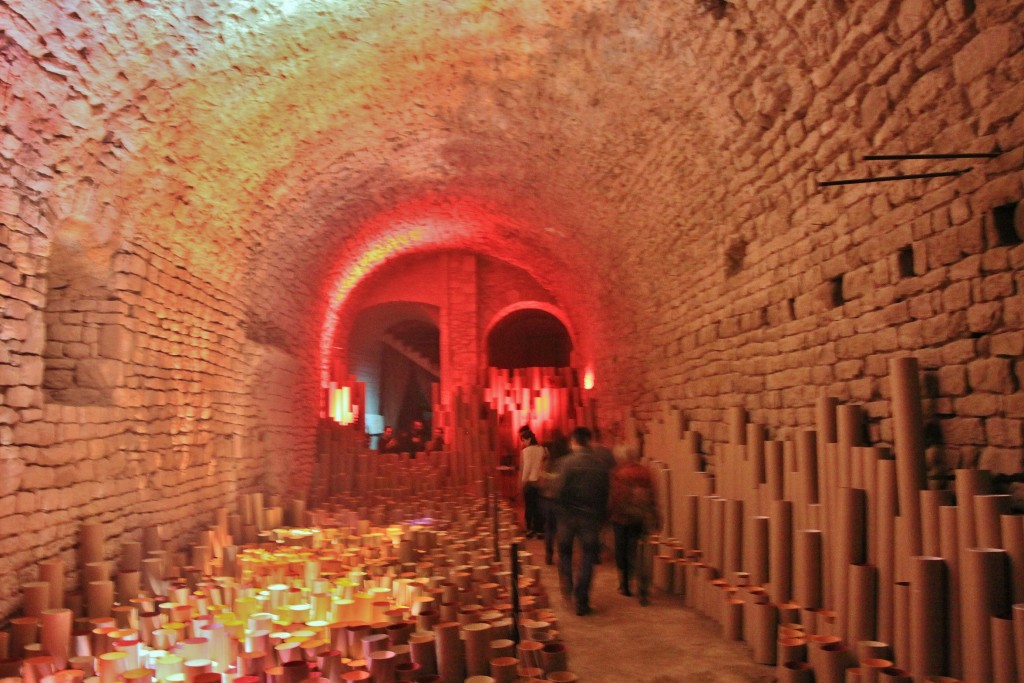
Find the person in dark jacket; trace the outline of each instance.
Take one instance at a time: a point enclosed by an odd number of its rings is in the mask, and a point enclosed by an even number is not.
[[[606,519],[609,490],[610,463],[593,452],[590,446],[591,432],[585,426],[573,430],[570,441],[570,453],[558,461],[554,486],[554,497],[558,505],[558,532],[559,576],[563,597],[575,600],[576,615],[585,616],[591,612],[590,591],[593,569],[599,558],[601,529]],[[573,574],[573,547],[578,538],[581,554],[577,573]]]
[[[645,563],[638,551],[641,543],[649,533],[657,531],[660,521],[651,471],[641,462],[641,452],[637,446],[627,446],[624,450],[624,460],[612,469],[610,478],[609,515],[614,533],[616,563],[619,573],[619,592],[627,597],[631,595],[630,583],[632,578],[636,578],[638,592],[641,605],[648,605],[648,575]]]

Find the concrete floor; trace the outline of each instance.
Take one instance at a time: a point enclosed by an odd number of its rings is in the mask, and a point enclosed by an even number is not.
[[[628,598],[617,593],[618,581],[613,558],[604,554],[600,566],[596,567],[592,595],[593,613],[585,617],[577,617],[572,605],[564,604],[559,593],[557,572],[554,566],[543,566],[542,580],[551,598],[552,609],[558,616],[561,636],[567,647],[569,670],[577,674],[581,683],[763,683],[775,680],[775,667],[753,664],[749,647],[744,643],[727,641],[722,638],[720,625],[708,618],[684,607],[680,597],[653,592],[650,606],[641,607],[636,597]],[[525,549],[533,553],[534,561],[543,564],[544,553],[542,540],[527,540]]]

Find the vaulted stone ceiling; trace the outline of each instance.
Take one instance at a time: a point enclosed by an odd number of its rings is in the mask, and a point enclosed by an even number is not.
[[[769,269],[772,256],[792,242],[789,224],[833,222],[837,208],[817,194],[813,178],[851,170],[856,153],[875,147],[919,150],[956,116],[911,117],[942,106],[942,81],[917,87],[917,78],[1013,11],[1011,2],[973,21],[974,3],[801,1],[787,0],[543,0],[400,2],[384,0],[1,1],[6,156],[17,159],[18,180],[37,201],[38,224],[61,241],[59,226],[78,218],[108,242],[127,236],[167,246],[202,277],[246,293],[252,314],[280,327],[319,333],[309,322],[332,317],[323,302],[340,300],[364,274],[395,254],[438,248],[470,248],[525,268],[556,294],[573,317],[591,321],[593,343],[659,326],[666,308],[686,316],[686,302],[711,281],[721,284],[721,250],[736,240],[766,245],[758,257]],[[909,93],[919,98],[908,107],[893,104]],[[70,229],[65,239],[89,239]]]

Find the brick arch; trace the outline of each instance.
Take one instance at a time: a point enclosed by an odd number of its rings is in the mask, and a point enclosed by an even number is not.
[[[482,365],[486,365],[488,354],[488,340],[495,327],[513,313],[526,310],[537,310],[542,311],[550,315],[560,322],[565,329],[574,350],[573,355],[577,355],[575,352],[577,335],[574,331],[572,322],[560,307],[546,302],[529,300],[515,303],[505,307],[492,316],[485,326],[481,337],[480,356]]]

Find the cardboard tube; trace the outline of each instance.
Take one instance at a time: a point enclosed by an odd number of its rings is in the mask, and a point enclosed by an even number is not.
[[[961,585],[962,634],[964,634],[963,661],[964,678],[968,681],[991,681],[993,676],[991,625],[991,617],[1006,614],[1009,608],[1008,599],[1008,579],[1007,556],[1004,550],[987,548],[969,548],[961,557],[962,580]]]
[[[978,547],[995,548],[1004,548],[1001,536],[1001,517],[1011,512],[1011,496],[1006,494],[989,494],[974,496],[976,535]]]
[[[63,607],[64,589],[64,562],[58,559],[52,559],[43,561],[39,563],[39,577],[41,581],[45,581],[50,585],[49,594],[49,608],[54,609]]]
[[[893,662],[889,660],[879,659],[868,659],[860,663],[861,675],[863,683],[878,683],[880,680],[880,674],[882,670],[893,666]]]
[[[1016,603],[1024,603],[1024,516],[1007,514],[1002,516],[1000,521],[1001,525],[1002,546],[1009,556],[1011,577],[1011,602]]]
[[[491,659],[490,664],[490,674],[497,683],[514,683],[517,679],[517,669],[520,661],[517,658],[509,656],[504,656]]]
[[[1019,683],[1019,676],[1024,679],[1024,672],[1018,673],[1015,655],[1013,624],[1012,620],[998,616],[992,616],[990,622],[992,638],[992,652],[994,683]]]
[[[745,569],[749,574],[750,582],[756,585],[762,585],[768,582],[769,576],[769,551],[770,517],[758,515],[760,516],[748,517],[745,526],[745,533],[747,540],[745,558]],[[774,501],[769,501],[767,505],[772,506]]]
[[[369,672],[374,683],[392,683],[394,679],[396,662],[396,655],[394,651],[388,650],[379,650],[371,653],[369,660]]]
[[[419,664],[421,668],[422,675],[437,675],[437,659],[435,638],[433,633],[415,633],[409,638],[410,651],[410,655],[413,662]]]
[[[909,665],[910,633],[910,618],[909,614],[910,594],[910,584],[906,581],[898,581],[894,585],[893,638],[894,661],[890,663]]]
[[[957,502],[960,549],[961,557],[967,548],[978,547],[976,532],[974,497],[991,493],[991,480],[989,471],[974,469],[957,469],[955,473],[954,488]]]
[[[840,682],[844,681],[846,671],[855,664],[854,657],[849,647],[840,641],[835,643],[828,643],[821,646],[819,658],[820,676],[817,675],[818,671],[816,669],[816,681],[825,682],[835,681]]]
[[[490,624],[484,623],[471,623],[462,627],[462,638],[464,646],[467,676],[489,674],[489,665],[490,655],[489,646],[492,628]]]
[[[776,606],[770,602],[753,604],[750,611],[753,621],[751,631],[752,637],[753,659],[757,664],[776,665],[776,631],[778,624]]]
[[[798,661],[807,662],[807,641],[805,636],[791,636],[789,637],[780,637],[777,642],[777,653],[776,658],[780,665],[785,663]]]
[[[544,644],[541,653],[541,664],[546,675],[556,671],[564,671],[568,670],[567,657],[567,651],[565,645],[560,642],[551,642]]]
[[[816,450],[816,433],[808,429],[797,432],[795,444],[797,464],[799,475],[800,483],[797,489],[800,505],[795,514],[799,524],[802,528],[806,528],[806,505],[819,503],[819,483],[818,462]]]
[[[104,548],[105,538],[104,527],[101,523],[95,522],[85,522],[80,526],[79,541],[79,565],[84,567],[87,564],[104,560]]]
[[[1014,639],[1014,650],[1018,676],[1024,671],[1024,603],[1019,603],[1012,606],[1012,616]]]
[[[809,663],[802,661],[788,661],[779,664],[777,671],[777,679],[779,683],[812,683],[815,679],[813,675],[813,669]]]
[[[461,683],[465,677],[465,659],[462,644],[460,640],[458,623],[449,621],[436,624],[434,630],[438,673],[442,679],[443,683]]]
[[[863,417],[861,407],[855,404],[841,404],[836,407],[837,448],[841,470],[841,481],[848,482],[848,486],[855,488],[864,488],[864,473],[860,459],[854,457],[853,448],[862,445],[863,439]]]
[[[767,501],[781,500],[784,496],[784,458],[783,441],[766,441],[764,445],[765,470]]]
[[[742,569],[743,514],[744,508],[743,500],[725,500],[724,521],[723,565],[724,575],[729,576]]]
[[[862,641],[873,640],[875,636],[877,596],[877,569],[871,565],[853,564],[848,566],[849,574],[849,582],[847,640],[854,643]]]
[[[741,640],[743,635],[743,618],[744,600],[739,598],[727,598],[725,602],[722,626],[723,632],[723,637],[727,640]]]
[[[744,445],[746,442],[746,422],[747,416],[745,408],[740,405],[735,407],[730,407],[727,411],[727,420],[729,444],[734,445]]]
[[[833,568],[835,593],[835,608],[840,616],[840,635],[845,637],[849,626],[849,586],[848,577],[850,565],[864,564],[866,556],[866,548],[864,539],[866,498],[863,489],[851,488],[840,488],[837,493],[836,501],[839,525],[837,531],[836,564]]]
[[[894,629],[893,598],[895,575],[894,559],[895,519],[897,513],[896,464],[894,460],[878,460],[876,475],[878,498],[876,508],[877,513],[879,588],[878,619],[878,639],[887,642],[893,642]]]
[[[776,603],[788,602],[792,596],[792,566],[793,506],[791,502],[784,500],[771,502],[771,511],[769,527],[769,563],[770,567],[769,586],[772,601]]]
[[[46,653],[53,658],[58,670],[67,668],[71,638],[73,615],[70,609],[60,608],[44,610],[40,616],[40,641]]]
[[[113,605],[114,589],[114,585],[112,581],[107,580],[103,581],[93,581],[88,584],[86,588],[86,597],[87,613],[90,618],[105,617],[111,615],[111,609]]]
[[[841,644],[841,640],[837,636],[813,634],[808,637],[808,660],[813,666],[817,679],[820,672],[821,678],[825,681],[824,674],[827,665],[825,660],[827,656],[824,650],[825,647],[834,645]]]
[[[925,469],[924,427],[922,416],[920,384],[916,357],[905,356],[890,359],[889,363],[893,426],[893,450],[897,465],[899,515],[906,520],[908,532],[906,555],[911,556],[921,554],[921,525],[919,491],[926,488]]]
[[[23,599],[22,604],[22,613],[24,616],[39,617],[43,611],[49,608],[50,598],[49,593],[50,589],[50,585],[47,581],[26,582],[22,586]]]
[[[954,504],[954,496],[952,490],[935,490],[925,489],[920,492],[920,500],[922,524],[922,554],[926,556],[941,556],[940,548],[939,507],[948,506]]]
[[[961,637],[960,582],[958,524],[958,512],[956,506],[944,506],[939,508],[940,538],[940,554],[945,563],[946,577],[946,607],[948,615],[947,622],[948,668],[952,676],[960,676],[962,672]]]
[[[821,529],[804,529],[797,532],[796,537],[794,567],[794,584],[793,589],[795,601],[803,607],[808,608],[822,608],[822,589],[821,576],[823,541]]]
[[[910,601],[910,669],[917,675],[940,675],[948,673],[948,661],[946,625],[948,616],[946,608],[947,600],[946,588],[947,582],[945,561],[940,557],[916,556],[911,558]]]

